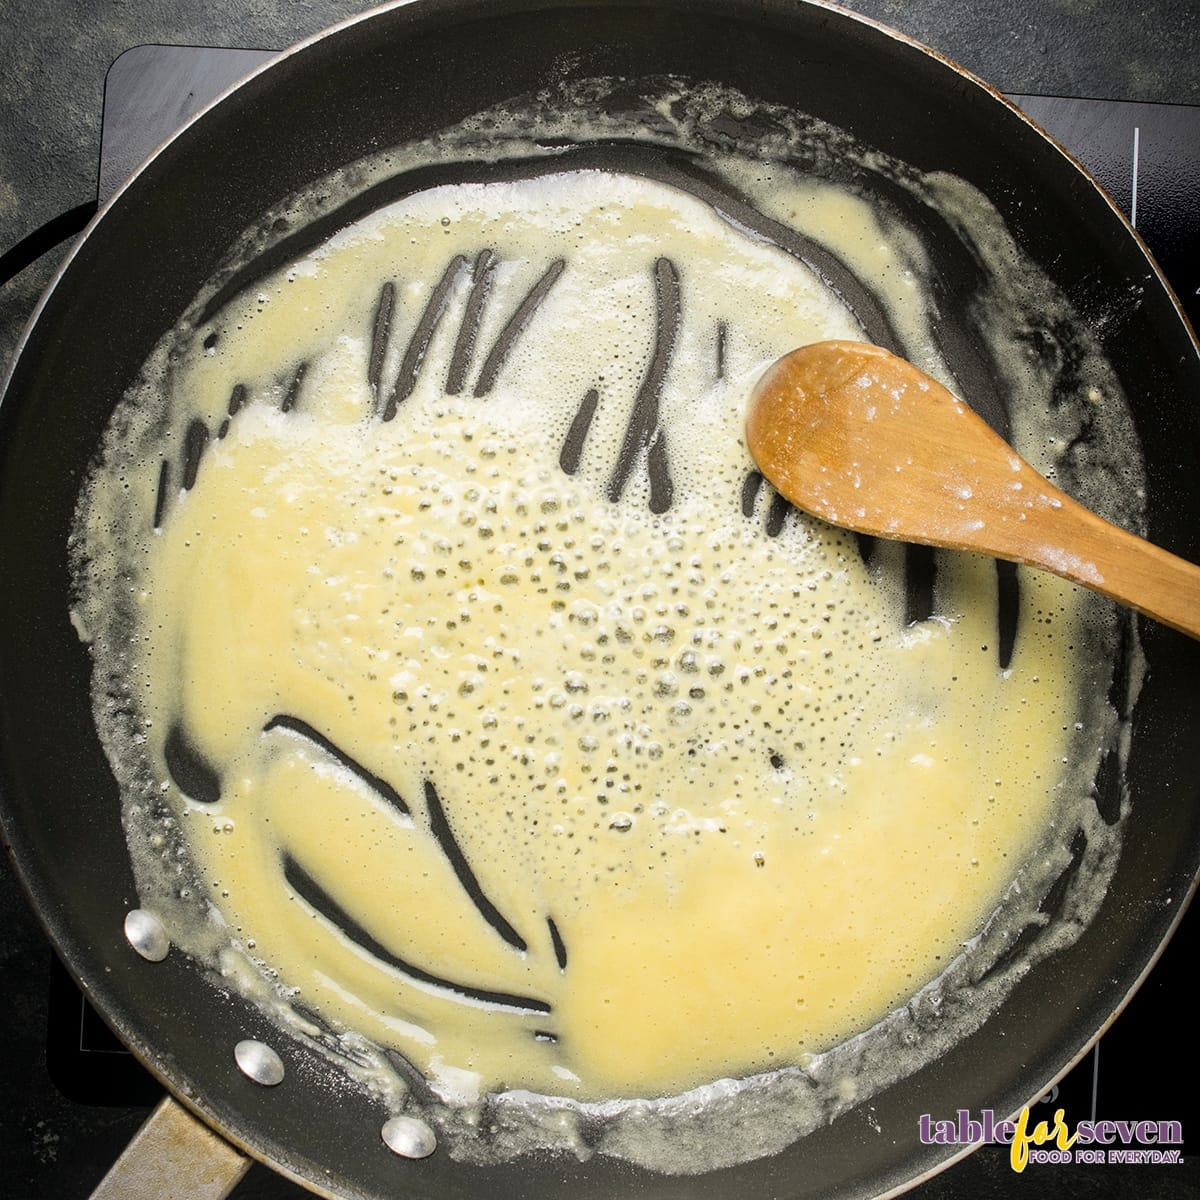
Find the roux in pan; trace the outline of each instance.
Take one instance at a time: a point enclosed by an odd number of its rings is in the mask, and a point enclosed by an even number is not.
[[[915,615],[912,561],[787,510],[752,471],[741,437],[742,405],[759,371],[794,345],[836,336],[886,340],[946,379],[930,254],[911,230],[849,187],[776,171],[757,206],[743,165],[715,158],[744,195],[569,162],[412,189],[248,275],[234,271],[199,306],[194,328],[159,359],[169,417],[142,427],[156,453],[98,472],[83,512],[91,576],[78,619],[134,700],[147,772],[128,824],[148,899],[171,915],[175,940],[200,955],[257,964],[281,1010],[400,1055],[425,1101],[462,1113],[487,1095],[530,1093],[592,1103],[660,1099],[782,1069],[817,1079],[817,1108],[855,1101],[897,1070],[889,1018],[983,947],[973,974],[986,977],[1054,878],[1072,861],[1080,911],[1093,901],[1108,836],[1083,787],[1112,733],[1111,713],[1085,697],[1105,625],[1099,602],[1048,576],[1005,577],[990,561],[940,554]],[[1050,471],[1057,434],[1017,398],[1005,432]],[[158,841],[187,866],[167,886],[143,845],[152,790],[172,832]],[[116,561],[134,577],[120,621],[104,613],[95,580]],[[839,1048],[875,1028],[878,1059],[820,1076]],[[1119,402],[1099,364],[1085,386],[1091,404]],[[111,532],[132,502],[141,529],[116,547]],[[1083,868],[1072,852],[1082,827],[1098,850]],[[946,183],[940,199],[957,220],[964,192]],[[127,752],[127,732],[109,724],[109,744]],[[368,1075],[387,1061],[365,1052]]]

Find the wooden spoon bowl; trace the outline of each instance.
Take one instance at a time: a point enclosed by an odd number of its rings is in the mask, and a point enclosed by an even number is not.
[[[1048,482],[964,403],[913,365],[879,347],[845,340],[808,345],[781,358],[762,377],[751,396],[746,425],[747,445],[762,474],[797,507],[832,524],[874,536],[980,553],[1040,568],[1108,596],[1193,637],[1200,638],[1200,568],[1100,518]]]

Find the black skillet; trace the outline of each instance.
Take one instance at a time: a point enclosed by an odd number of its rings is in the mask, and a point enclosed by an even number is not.
[[[40,305],[7,384],[0,415],[0,772],[5,835],[31,899],[65,961],[118,1032],[188,1106],[231,1140],[309,1187],[337,1196],[877,1196],[901,1188],[943,1165],[956,1150],[919,1144],[918,1114],[1018,1110],[1077,1060],[1152,964],[1192,889],[1200,856],[1200,647],[1160,627],[1141,629],[1150,670],[1133,720],[1128,823],[1121,861],[1101,913],[1073,947],[1038,964],[991,1020],[940,1060],[776,1156],[699,1178],[665,1178],[606,1159],[529,1158],[492,1171],[459,1166],[444,1151],[417,1163],[396,1158],[379,1140],[384,1112],[368,1098],[329,1093],[326,1061],[290,1046],[287,1079],[275,1089],[260,1088],[231,1066],[235,1040],[271,1032],[248,1004],[218,992],[178,953],[152,965],[132,953],[121,933],[124,916],[137,902],[119,818],[118,793],[92,727],[88,658],[68,620],[67,535],[79,485],[111,410],[166,327],[183,311],[226,249],[258,213],[339,165],[558,80],[608,74],[635,80],[664,74],[723,82],[756,98],[822,116],[898,159],[965,177],[993,199],[1017,239],[1095,327],[1130,399],[1149,470],[1149,537],[1185,557],[1200,559],[1200,357],[1172,296],[1115,208],[1055,146],[994,94],[929,52],[846,12],[783,0],[665,0],[659,3],[419,0],[356,20],[286,56],[236,90],[164,148],[96,220]],[[948,298],[971,282],[947,269]],[[1107,780],[1098,800],[1112,808],[1120,790]],[[1116,314],[1108,301],[1140,289]]]

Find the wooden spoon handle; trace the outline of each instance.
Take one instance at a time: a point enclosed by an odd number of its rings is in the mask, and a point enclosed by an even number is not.
[[[1045,570],[1096,591],[1195,638],[1200,638],[1200,568],[1104,519],[1049,482],[948,391],[929,380],[931,399],[936,392],[937,402],[923,408],[922,457],[906,465],[897,480],[905,480],[908,471],[926,493],[941,492],[945,503],[930,513],[920,540],[959,549],[975,549]],[[976,478],[976,471],[955,441],[958,426],[968,422],[976,427],[975,443],[992,445],[992,451],[980,458],[1001,463],[1001,471],[980,470],[972,492],[962,487],[963,478]],[[983,511],[991,514],[986,530],[977,515]]]
[[[1039,508],[1036,516],[1023,523],[1024,546],[1013,546],[1012,559],[1036,566],[1093,589],[1192,637],[1200,638],[1200,567],[1191,563],[1107,521],[1042,480],[1041,490],[1058,504]],[[1072,546],[1071,553],[1052,550],[1050,546]]]

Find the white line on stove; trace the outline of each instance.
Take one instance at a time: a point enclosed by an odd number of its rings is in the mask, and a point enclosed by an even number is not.
[[[1133,133],[1133,154],[1130,223],[1136,229],[1137,223],[1138,179],[1140,140],[1140,128],[1135,125]]]

